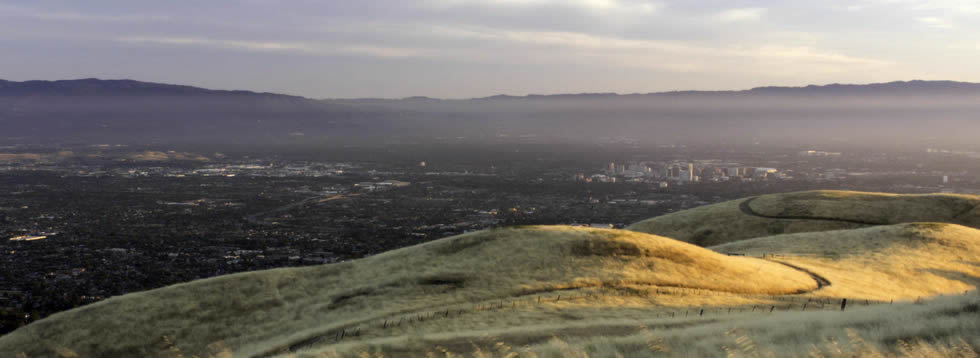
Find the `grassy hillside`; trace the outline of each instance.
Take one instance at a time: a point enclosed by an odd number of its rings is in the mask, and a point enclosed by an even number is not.
[[[901,223],[918,219],[975,224],[977,197],[943,195],[911,196],[841,192],[804,192],[735,201],[681,212],[637,224],[670,232],[698,244],[721,242],[708,248],[642,232],[559,226],[514,227],[469,233],[345,263],[228,275],[114,298],[48,317],[0,338],[0,357],[93,356],[201,357],[336,356],[380,353],[385,356],[488,352],[503,356],[648,356],[652,353],[688,356],[826,353],[834,349],[848,356],[843,341],[864,351],[898,352],[919,343],[899,344],[903,340],[929,339],[927,348],[948,353],[979,351],[975,297],[922,306],[900,303],[940,295],[961,294],[980,285],[980,229],[951,223]],[[835,314],[843,298],[851,302],[846,314]],[[921,321],[913,325],[896,325],[901,318]]]
[[[724,317],[718,321],[678,328],[664,328],[661,322],[636,322],[640,327],[635,334],[616,337],[592,337],[583,339],[553,338],[546,343],[525,347],[504,346],[504,350],[525,356],[590,357],[625,357],[675,356],[688,357],[725,356],[734,358],[745,357],[926,357],[977,357],[980,351],[980,295],[973,291],[966,295],[940,298],[919,304],[908,302],[869,307],[860,307],[846,312],[788,312],[779,314],[742,317]],[[482,340],[493,340],[494,336]]]
[[[598,356],[647,356],[654,352],[685,356],[725,355],[724,347],[737,349],[736,340],[755,340],[759,351],[746,356],[768,353],[784,357],[788,351],[804,356],[809,352],[826,354],[835,347],[827,340],[836,337],[844,346],[842,356],[869,354],[874,350],[897,351],[903,349],[898,339],[912,340],[922,339],[942,345],[928,349],[942,350],[955,345],[964,345],[972,351],[979,350],[976,289],[980,283],[980,230],[954,224],[936,223],[912,223],[848,230],[780,235],[737,242],[710,248],[722,252],[745,254],[795,266],[830,281],[828,285],[809,292],[766,299],[751,295],[716,296],[717,300],[706,302],[685,296],[686,305],[643,310],[639,305],[617,309],[631,314],[617,316],[608,314],[609,306],[595,304],[591,307],[561,307],[562,314],[581,317],[579,321],[541,320],[518,328],[494,326],[441,328],[446,322],[433,322],[416,326],[425,336],[393,335],[336,345],[327,345],[304,352],[314,356],[326,352],[341,354],[368,351],[380,351],[393,356],[406,352],[419,353],[441,347],[453,352],[492,351],[502,346],[514,352],[550,353],[578,357],[582,353],[603,353]],[[925,309],[902,303],[944,295],[961,295],[969,290],[971,297]],[[846,298],[859,310],[836,315],[841,298]],[[757,307],[774,307],[779,314],[760,316]],[[697,314],[707,306],[707,316],[687,316],[692,306]],[[913,318],[918,320],[911,324],[884,326]],[[867,300],[885,303],[880,306],[866,306]],[[804,307],[821,312],[803,313]],[[553,337],[560,337],[564,342],[552,342]],[[946,315],[929,314],[944,310]],[[847,329],[854,329],[854,338]],[[678,314],[668,318],[670,311]],[[647,293],[659,299],[657,293]],[[849,348],[860,350],[848,353]],[[950,354],[932,354],[937,357]]]
[[[796,193],[764,195],[696,208],[649,219],[632,225],[626,229],[669,237],[707,247],[747,239],[781,234],[848,229],[912,222],[945,222],[980,228],[980,196],[946,194],[908,195],[838,191],[810,191]]]
[[[726,256],[692,245],[665,238],[635,232],[565,227],[533,227],[485,231],[454,237],[346,263],[316,267],[246,273],[193,282],[115,298],[52,316],[0,338],[0,357],[23,352],[31,356],[44,356],[62,348],[87,356],[109,355],[140,356],[154,355],[171,347],[193,354],[202,354],[211,343],[220,342],[239,354],[251,355],[303,341],[340,327],[355,327],[364,322],[424,311],[464,308],[519,297],[530,299],[546,294],[550,301],[557,293],[591,289],[636,291],[637,287],[693,288],[734,293],[763,294],[785,294],[817,288],[810,276],[782,265],[758,259]],[[554,320],[553,313],[547,310],[497,323],[502,327],[519,326],[530,320]],[[468,325],[468,320],[486,322],[480,314],[454,323]],[[593,301],[586,306],[607,306]]]
[[[716,251],[757,256],[767,255],[772,260],[788,263],[819,274],[834,283],[813,294],[817,297],[857,297],[883,300],[898,299],[912,299],[972,289],[980,285],[980,230],[954,224],[936,223],[911,223],[888,226],[878,226],[853,230],[788,234],[740,241],[713,247]]]
[[[397,337],[371,345],[338,345],[300,352],[297,357],[400,357],[404,356],[453,357],[564,357],[570,358],[711,357],[917,357],[925,358],[977,357],[980,352],[980,319],[980,295],[974,290],[965,295],[949,296],[921,302],[905,302],[867,307],[859,306],[846,311],[754,313],[719,314],[702,317],[662,318],[636,317],[631,319],[607,322],[573,323],[560,326],[531,326],[516,330],[469,332],[409,337]]]

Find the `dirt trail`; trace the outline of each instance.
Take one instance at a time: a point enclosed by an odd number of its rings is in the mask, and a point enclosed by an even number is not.
[[[811,293],[819,290],[827,286],[831,286],[831,282],[824,277],[811,271],[795,265],[780,261],[768,259],[766,260],[783,265],[804,273],[805,273],[815,280],[817,284],[817,288],[810,290],[804,290],[796,292],[797,295]]]
[[[880,223],[846,219],[814,216],[773,216],[760,214],[754,211],[750,206],[751,202],[757,199],[759,197],[755,197],[742,201],[739,205],[740,210],[746,215],[769,219],[786,220],[805,220],[826,221],[857,224],[873,226],[888,225],[888,223]]]

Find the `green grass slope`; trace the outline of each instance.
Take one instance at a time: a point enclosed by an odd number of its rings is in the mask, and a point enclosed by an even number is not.
[[[765,195],[705,206],[653,218],[636,223],[626,229],[669,237],[707,247],[747,239],[780,234],[849,229],[878,225],[887,225],[911,222],[945,222],[980,228],[980,196],[945,194],[909,195],[839,191],[810,191],[793,193]]]
[[[804,273],[782,265],[758,259],[726,256],[700,247],[657,236],[621,230],[605,230],[556,226],[490,230],[457,236],[346,263],[314,267],[253,272],[208,279],[117,297],[48,317],[0,338],[0,357],[22,353],[29,357],[56,355],[60,352],[72,352],[84,356],[165,356],[175,350],[188,355],[205,355],[217,345],[242,357],[273,352],[341,327],[352,327],[368,321],[455,306],[466,307],[485,302],[588,288],[625,289],[632,287],[685,287],[732,293],[761,294],[785,294],[814,289],[817,283]],[[533,320],[556,320],[549,312]],[[528,324],[520,318],[501,326]]]

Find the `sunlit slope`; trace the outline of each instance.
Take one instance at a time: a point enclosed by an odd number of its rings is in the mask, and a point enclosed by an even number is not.
[[[847,229],[912,222],[945,222],[980,228],[980,196],[945,194],[909,195],[839,191],[808,191],[794,193],[765,195],[695,208],[645,220],[630,226],[630,230],[665,236],[702,246],[712,246],[740,240],[780,234]]]
[[[627,300],[619,304],[601,301],[585,305],[568,305],[551,310],[494,312],[470,319],[451,319],[413,324],[410,329],[392,334],[370,335],[364,339],[330,343],[298,350],[298,357],[321,357],[323,353],[339,352],[352,358],[363,352],[384,351],[388,357],[442,355],[443,350],[464,354],[479,349],[492,352],[534,352],[541,356],[579,356],[567,352],[586,352],[590,356],[612,357],[617,350],[626,357],[669,356],[723,356],[749,337],[757,343],[748,342],[764,356],[807,356],[818,352],[835,356],[862,356],[878,350],[909,355],[899,340],[951,344],[980,351],[977,330],[976,289],[980,281],[980,230],[947,223],[909,223],[858,229],[778,235],[712,247],[716,251],[767,257],[770,261],[794,266],[825,281],[825,286],[800,294],[778,297],[768,302],[752,295],[721,295],[719,300],[702,304],[695,295],[682,297],[688,307],[667,307],[678,316],[660,314],[664,300],[674,295],[651,294],[646,307]],[[938,295],[958,296],[955,301],[921,307],[907,302],[933,299]],[[857,344],[849,354],[837,352],[830,339]],[[912,356],[939,357],[955,356],[943,351],[927,351]],[[775,314],[761,314],[755,309],[759,307],[778,307]],[[845,297],[850,303],[846,312],[839,312],[839,301]],[[702,317],[696,314],[706,307],[709,313]],[[754,350],[747,350],[744,356],[757,356]]]
[[[980,284],[980,230],[955,224],[937,223],[910,223],[886,226],[879,226],[850,230],[788,234],[740,241],[713,247],[716,251],[757,256],[767,255],[772,260],[788,263],[820,275],[830,281],[830,285],[812,294],[817,296],[888,300],[893,299],[912,299],[940,294],[952,294],[974,289]]]
[[[554,226],[501,229],[461,235],[350,262],[325,266],[252,272],[202,280],[114,298],[49,317],[0,338],[0,357],[24,352],[30,357],[54,355],[59,349],[85,356],[152,356],[180,350],[185,356],[204,355],[216,347],[231,350],[237,356],[247,356],[288,346],[340,327],[346,327],[395,315],[491,301],[544,293],[560,293],[580,287],[685,287],[749,294],[784,294],[816,289],[816,282],[809,275],[780,264],[752,258],[731,257],[679,241],[636,232]],[[549,313],[542,320],[559,319]]]

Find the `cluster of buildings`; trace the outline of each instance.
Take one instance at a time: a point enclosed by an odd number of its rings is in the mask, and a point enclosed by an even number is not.
[[[403,181],[395,180],[385,180],[387,181],[373,182],[362,182],[354,184],[354,187],[363,191],[374,191],[385,190],[410,186],[412,183]]]
[[[572,179],[582,182],[600,182],[615,183],[620,181],[633,182],[660,182],[661,187],[667,187],[670,182],[683,183],[728,181],[734,179],[744,181],[775,179],[784,179],[788,177],[786,173],[776,168],[762,167],[745,167],[734,164],[730,164],[710,162],[693,162],[621,163],[611,162],[603,172],[590,175],[579,173]]]

